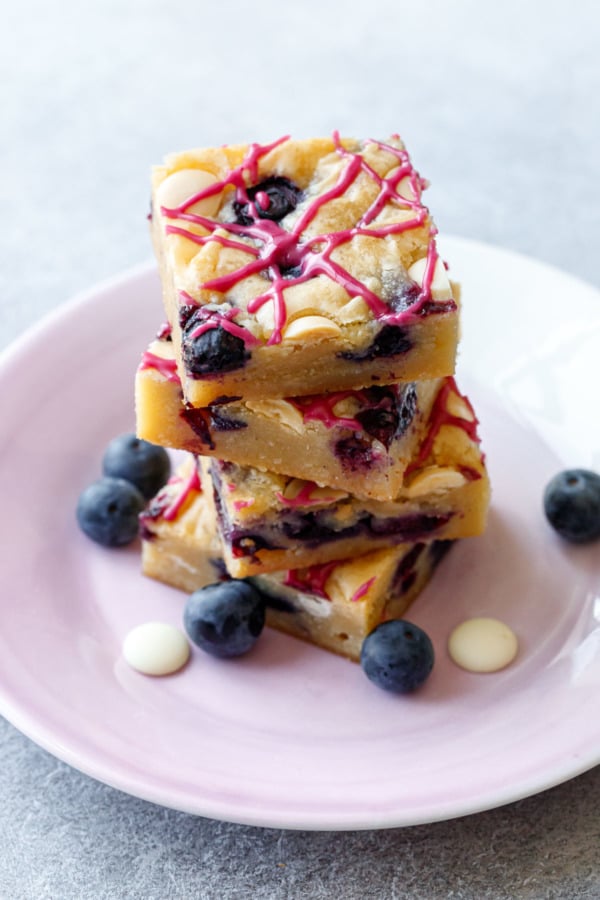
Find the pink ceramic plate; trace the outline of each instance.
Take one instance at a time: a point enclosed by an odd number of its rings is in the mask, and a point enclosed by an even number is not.
[[[600,761],[600,721],[597,714],[600,685],[600,546],[572,549],[555,538],[541,513],[541,494],[548,477],[566,465],[599,465],[590,451],[600,446],[598,420],[587,421],[594,386],[600,383],[600,295],[567,275],[516,255],[463,240],[448,240],[442,250],[463,283],[465,312],[459,379],[477,407],[495,493],[488,532],[483,538],[465,541],[448,557],[410,615],[431,633],[438,657],[434,673],[421,692],[408,698],[387,695],[366,680],[358,666],[276,633],[266,633],[251,656],[224,663],[197,653],[182,673],[154,680],[130,670],[119,655],[122,638],[132,626],[154,618],[179,624],[184,596],[139,575],[138,548],[110,552],[93,544],[78,532],[73,512],[80,490],[98,475],[102,450],[111,436],[133,428],[132,377],[141,352],[162,320],[156,272],[151,266],[130,272],[60,309],[10,350],[0,365],[3,416],[0,455],[3,476],[1,528],[3,601],[0,611],[0,710],[21,730],[52,753],[95,778],[156,803],[202,815],[258,825],[319,829],[378,828],[444,819],[506,803],[572,777]],[[520,637],[518,661],[501,674],[478,676],[459,671],[446,656],[445,641],[452,626],[470,615],[495,615],[510,624]]]

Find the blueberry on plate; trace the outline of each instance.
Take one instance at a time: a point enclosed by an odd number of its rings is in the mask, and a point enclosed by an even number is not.
[[[600,475],[592,471],[583,469],[570,469],[558,473],[546,486],[543,499],[544,511],[549,522],[559,535],[566,540],[575,543],[584,543],[592,541],[600,537]]]
[[[388,691],[398,693],[410,693],[422,685],[431,673],[434,663],[434,652],[431,640],[421,628],[407,621],[398,619],[386,621],[378,626],[364,639],[361,650],[360,663],[366,675],[374,684]]]
[[[191,641],[209,654],[222,658],[236,657],[244,654],[251,649],[262,632],[265,622],[266,601],[261,592],[247,581],[234,579],[228,581],[216,583],[197,590],[188,598],[183,617],[184,627]]]
[[[111,477],[124,479],[137,487],[146,499],[150,499],[167,481],[170,475],[171,465],[169,456],[164,448],[138,438],[135,434],[127,433],[114,438],[107,447],[102,461],[103,475]]]
[[[130,543],[138,536],[139,524],[138,518],[145,505],[145,499],[139,490],[130,482],[124,479],[111,477],[104,477],[87,487],[80,496],[76,508],[76,515],[79,526],[88,537],[103,546],[112,547],[122,546]]]

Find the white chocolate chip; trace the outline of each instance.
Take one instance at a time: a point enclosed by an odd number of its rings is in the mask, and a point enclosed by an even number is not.
[[[302,489],[304,482],[299,479],[291,479],[285,486],[282,492],[282,496],[287,500],[291,500],[295,499]]]
[[[331,488],[314,485],[309,492],[306,505],[310,505],[319,502],[323,502],[327,503],[345,498],[348,493]],[[308,483],[300,479],[291,479],[285,486],[282,492],[283,497],[288,501],[294,501]]]
[[[463,419],[470,422],[474,421],[474,417],[472,411],[462,397],[454,393],[449,393],[446,403],[446,409],[452,416]]]
[[[359,408],[359,404],[355,397],[351,396],[340,400],[332,407],[332,412],[336,417],[345,418],[353,418]]]
[[[396,184],[396,192],[402,197],[411,202],[415,202],[418,198],[414,194],[412,179],[408,176],[405,176]],[[389,171],[386,177],[388,180],[394,176],[398,171],[400,167],[395,167]]]
[[[317,486],[311,492],[311,498],[314,500],[322,500],[327,503],[344,499],[348,496],[347,492],[330,488],[325,486]]]
[[[122,650],[124,659],[131,667],[144,674],[157,676],[171,674],[182,668],[189,658],[190,648],[186,637],[180,630],[171,625],[158,622],[148,622],[132,629],[126,636],[123,643]]]
[[[426,494],[458,488],[467,482],[465,477],[455,469],[447,467],[430,466],[424,469],[417,474],[406,490],[407,495],[411,498],[419,497]]]
[[[304,424],[302,415],[299,410],[285,400],[281,399],[276,400],[270,399],[257,401],[251,400],[246,401],[246,405],[248,409],[257,414],[266,418],[274,420],[285,426],[288,426],[298,433],[302,433],[304,429]]]
[[[452,299],[452,290],[446,269],[442,260],[438,258],[435,265],[431,287],[431,296],[436,301],[441,301]],[[422,285],[427,263],[427,258],[422,258],[413,264],[408,270],[408,274],[417,284]]]
[[[307,315],[296,319],[289,324],[285,329],[284,334],[284,339],[291,342],[325,338],[338,337],[341,333],[341,329],[335,322],[323,316],[311,315]]]
[[[273,304],[269,302],[270,303],[264,303],[254,314],[256,319],[262,328],[265,335],[270,335],[273,331],[275,327],[275,321],[273,309]]]
[[[359,323],[367,321],[372,317],[368,306],[363,298],[356,296],[351,299],[342,306],[338,311],[336,315],[337,319],[344,324],[348,324]]]
[[[369,291],[378,295],[381,295],[382,289],[382,284],[380,279],[374,276],[366,276],[363,280],[364,285],[368,288]]]
[[[200,169],[181,169],[168,176],[158,187],[156,191],[156,202],[158,207],[173,208],[177,207],[196,194],[216,183],[217,179],[210,173]],[[219,193],[204,198],[186,209],[186,211],[211,218],[218,212],[221,201],[221,194]]]
[[[448,642],[448,650],[451,658],[458,666],[472,672],[485,673],[494,672],[504,668],[514,660],[518,651],[518,640],[513,631],[504,623],[494,618],[484,617],[477,617],[465,621],[456,627],[450,635]]]

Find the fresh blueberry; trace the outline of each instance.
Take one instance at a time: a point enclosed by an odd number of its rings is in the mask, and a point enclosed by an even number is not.
[[[198,590],[189,597],[184,612],[184,627],[191,641],[209,654],[222,658],[236,657],[246,653],[251,649],[262,632],[265,622],[265,600],[261,592],[247,581],[236,579],[213,584]]]
[[[193,333],[204,320],[200,314],[190,316],[183,330],[182,353],[186,368],[190,375],[197,377],[233,370],[243,367],[250,355],[243,340],[239,337],[231,333],[219,325],[201,332],[198,336],[193,337]]]
[[[146,499],[150,499],[167,481],[170,475],[171,467],[169,455],[163,447],[159,446],[138,438],[135,434],[127,433],[114,438],[106,448],[102,462],[103,474],[111,477],[124,479],[136,486]]]
[[[561,537],[573,543],[585,543],[600,538],[600,475],[592,471],[583,469],[570,469],[558,473],[546,486],[543,499],[544,511],[549,522]]]
[[[421,628],[404,620],[388,620],[375,628],[363,641],[360,659],[361,666],[367,677],[376,685],[388,691],[398,693],[410,693],[422,685],[431,673],[434,663],[434,652],[431,640]]]
[[[278,222],[295,209],[302,197],[302,190],[288,179],[280,176],[272,176],[247,190],[247,196],[254,204],[258,217]],[[235,200],[233,206],[237,222],[243,225],[251,225],[254,220],[247,203]]]
[[[121,478],[105,477],[87,487],[80,495],[76,509],[76,515],[79,525],[85,534],[97,543],[110,547],[122,546],[132,542],[138,534],[139,526],[138,518],[145,505],[144,497],[132,483]]]

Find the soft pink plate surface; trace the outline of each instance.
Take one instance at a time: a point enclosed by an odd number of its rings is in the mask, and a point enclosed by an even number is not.
[[[267,826],[325,829],[374,828],[438,820],[488,808],[534,793],[600,762],[600,545],[573,549],[561,543],[546,524],[540,507],[544,484],[558,469],[576,465],[599,466],[599,418],[587,420],[600,379],[600,294],[577,280],[524,257],[455,238],[441,247],[455,277],[462,281],[465,313],[458,379],[477,409],[495,493],[486,536],[464,542],[449,555],[409,616],[431,634],[438,655],[434,673],[420,692],[408,698],[389,696],[368,682],[358,666],[278,634],[265,632],[254,653],[234,662],[216,661],[195,651],[191,663],[178,675],[156,680],[130,670],[120,656],[121,641],[131,627],[154,618],[180,625],[184,595],[139,575],[139,547],[114,552],[94,545],[78,532],[73,511],[80,491],[99,475],[101,453],[111,436],[134,427],[133,374],[142,351],[162,320],[157,274],[152,266],[135,270],[66,305],[9,350],[0,364],[2,507],[0,520],[3,596],[0,612],[0,710],[13,724],[53,754],[97,779],[158,804],[212,817]],[[446,655],[445,641],[453,625],[472,615],[493,615],[509,623],[521,640],[515,664],[495,675],[471,675],[455,667]]]

